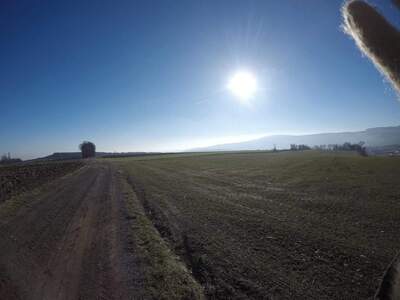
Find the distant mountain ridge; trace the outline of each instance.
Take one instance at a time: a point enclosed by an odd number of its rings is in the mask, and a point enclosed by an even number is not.
[[[217,145],[206,147],[191,149],[188,151],[229,151],[252,150],[260,150],[271,149],[275,146],[279,149],[286,149],[290,148],[290,144],[305,144],[309,146],[314,146],[334,144],[342,144],[346,142],[357,143],[363,141],[367,147],[379,147],[389,145],[400,145],[400,126],[395,126],[393,127],[384,127],[370,128],[363,131],[351,132],[345,132],[325,133],[302,135],[275,135],[267,136],[249,141],[237,143],[225,144]]]

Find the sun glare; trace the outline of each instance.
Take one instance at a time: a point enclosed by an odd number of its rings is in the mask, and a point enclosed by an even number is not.
[[[257,82],[256,78],[252,73],[245,71],[239,71],[232,76],[229,81],[227,87],[232,93],[242,101],[247,101],[252,98],[257,91]]]

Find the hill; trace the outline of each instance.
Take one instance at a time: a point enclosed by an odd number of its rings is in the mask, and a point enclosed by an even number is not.
[[[271,149],[275,146],[279,149],[286,149],[290,147],[290,144],[305,144],[310,146],[334,144],[342,144],[346,142],[355,143],[362,141],[364,141],[367,147],[380,147],[390,145],[400,145],[400,126],[394,127],[380,127],[367,129],[363,131],[349,132],[324,133],[304,135],[277,135],[267,136],[249,141],[238,143],[216,145],[207,147],[192,149],[189,151],[227,151],[250,150],[256,150]]]
[[[141,156],[160,155],[165,153],[155,152],[96,152],[96,157],[99,158],[113,158],[132,157]],[[52,154],[41,158],[38,158],[31,161],[56,161],[69,160],[80,159],[82,156],[81,152],[56,152]]]

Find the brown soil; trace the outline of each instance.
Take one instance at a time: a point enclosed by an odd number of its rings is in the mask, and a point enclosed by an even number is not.
[[[33,189],[40,185],[67,174],[83,166],[83,161],[73,161],[71,162],[47,162],[27,164],[22,164],[7,166],[0,166],[0,203],[13,196]]]

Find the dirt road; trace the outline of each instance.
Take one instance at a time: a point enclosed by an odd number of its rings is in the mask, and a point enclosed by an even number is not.
[[[75,172],[53,182],[38,192],[28,194],[3,204],[0,209],[0,299],[132,299],[153,298],[147,293],[143,283],[152,284],[146,273],[146,259],[137,254],[140,235],[134,236],[130,230],[138,218],[129,214],[126,203],[128,192],[124,189],[122,175],[109,164],[92,163]],[[137,213],[141,215],[140,208]]]

